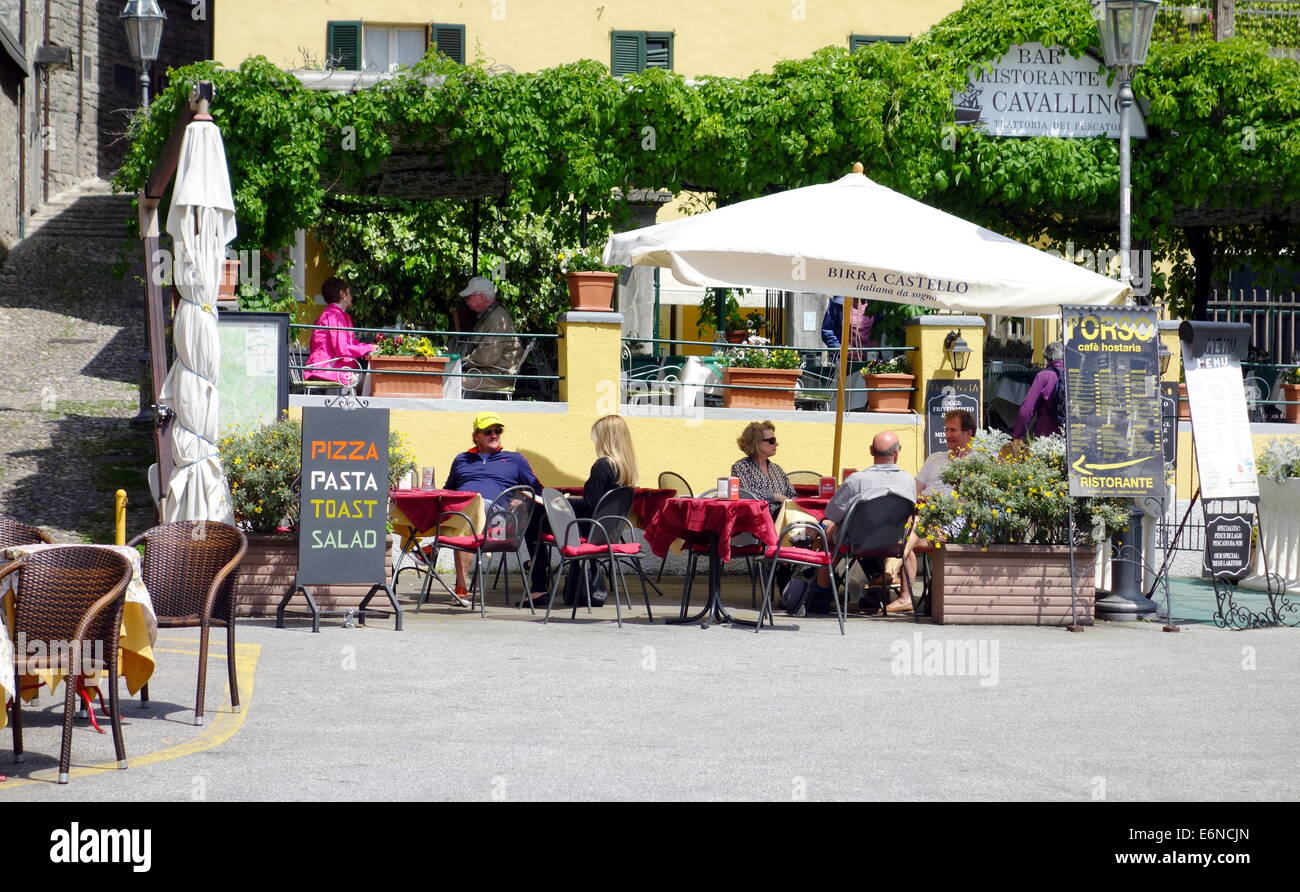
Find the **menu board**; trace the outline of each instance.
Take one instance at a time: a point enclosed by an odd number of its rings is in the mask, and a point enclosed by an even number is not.
[[[1177,433],[1179,393],[1179,388],[1176,383],[1166,382],[1161,385],[1162,440],[1164,449],[1164,459],[1167,469],[1171,471],[1175,470],[1177,459]]]
[[[1226,579],[1236,582],[1248,573],[1251,565],[1251,547],[1253,516],[1245,513],[1228,513],[1206,510],[1205,547],[1203,566],[1206,575],[1211,578]]]
[[[981,383],[977,380],[964,381],[960,380],[931,379],[927,382],[926,397],[926,458],[937,452],[946,452],[948,449],[944,435],[944,417],[948,411],[963,410],[970,412],[975,421],[976,429],[980,429]]]
[[[1202,497],[1208,499],[1257,498],[1259,494],[1254,452],[1240,362],[1248,352],[1252,329],[1248,323],[1182,322],[1179,331]]]
[[[1062,321],[1067,417],[1067,456],[1071,496],[1139,497],[1163,494],[1165,481],[1159,373],[1157,313],[1151,307],[1062,307]]]
[[[388,449],[389,414],[387,409],[303,407],[303,419],[298,584],[381,584],[385,581],[384,558],[387,547]]]

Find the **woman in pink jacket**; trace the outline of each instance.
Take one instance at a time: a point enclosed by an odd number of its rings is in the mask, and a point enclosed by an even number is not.
[[[353,301],[349,286],[338,277],[328,277],[322,285],[322,296],[327,304],[315,324],[330,328],[313,330],[310,343],[310,352],[307,365],[313,367],[304,371],[304,378],[335,381],[345,385],[355,384],[356,370],[362,366],[357,360],[375,350],[375,345],[359,343],[350,329],[354,326],[348,311]]]

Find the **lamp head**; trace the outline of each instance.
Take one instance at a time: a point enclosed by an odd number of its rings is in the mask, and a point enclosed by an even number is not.
[[[1092,0],[1094,17],[1097,21],[1105,63],[1109,69],[1130,70],[1145,63],[1159,0]]]
[[[119,19],[123,24],[132,58],[142,66],[147,65],[158,58],[163,26],[166,16],[156,0],[127,0]]]
[[[968,366],[972,352],[969,346],[961,336],[959,331],[953,330],[946,335],[944,343],[944,350],[951,365],[959,378]]]

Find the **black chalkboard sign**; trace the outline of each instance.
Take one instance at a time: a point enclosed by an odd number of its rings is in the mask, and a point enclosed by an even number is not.
[[[1247,574],[1250,568],[1253,517],[1247,514],[1207,512],[1203,566],[1205,572],[1210,578],[1227,579],[1235,583]]]
[[[1162,495],[1165,483],[1159,374],[1157,313],[1151,307],[1062,307],[1067,428],[1067,455],[1071,496],[1105,496],[1134,497]]]
[[[966,410],[974,417],[976,429],[980,429],[981,383],[977,380],[963,381],[959,379],[932,379],[927,382],[926,393],[926,457],[937,452],[946,452],[948,448],[944,435],[944,417],[947,412],[955,410]]]
[[[385,580],[384,558],[388,543],[386,534],[389,410],[303,407],[298,585],[376,583]]]

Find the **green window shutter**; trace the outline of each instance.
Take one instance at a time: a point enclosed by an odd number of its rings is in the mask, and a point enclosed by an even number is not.
[[[329,21],[327,25],[326,67],[331,69],[360,70],[361,66],[362,21]]]
[[[672,33],[656,32],[649,32],[644,35],[645,45],[645,57],[644,68],[654,67],[672,71],[672,45],[673,37]]]
[[[443,55],[460,64],[465,64],[465,24],[454,24],[432,23],[430,27],[433,46]]]
[[[611,37],[611,64],[610,68],[612,76],[618,76],[636,73],[644,69],[646,62],[646,41],[644,32],[624,31],[613,31]]]
[[[851,34],[849,40],[849,47],[851,52],[858,50],[862,47],[872,43],[883,42],[895,44],[903,44],[908,42],[910,38],[906,36],[890,35],[869,35]]]

